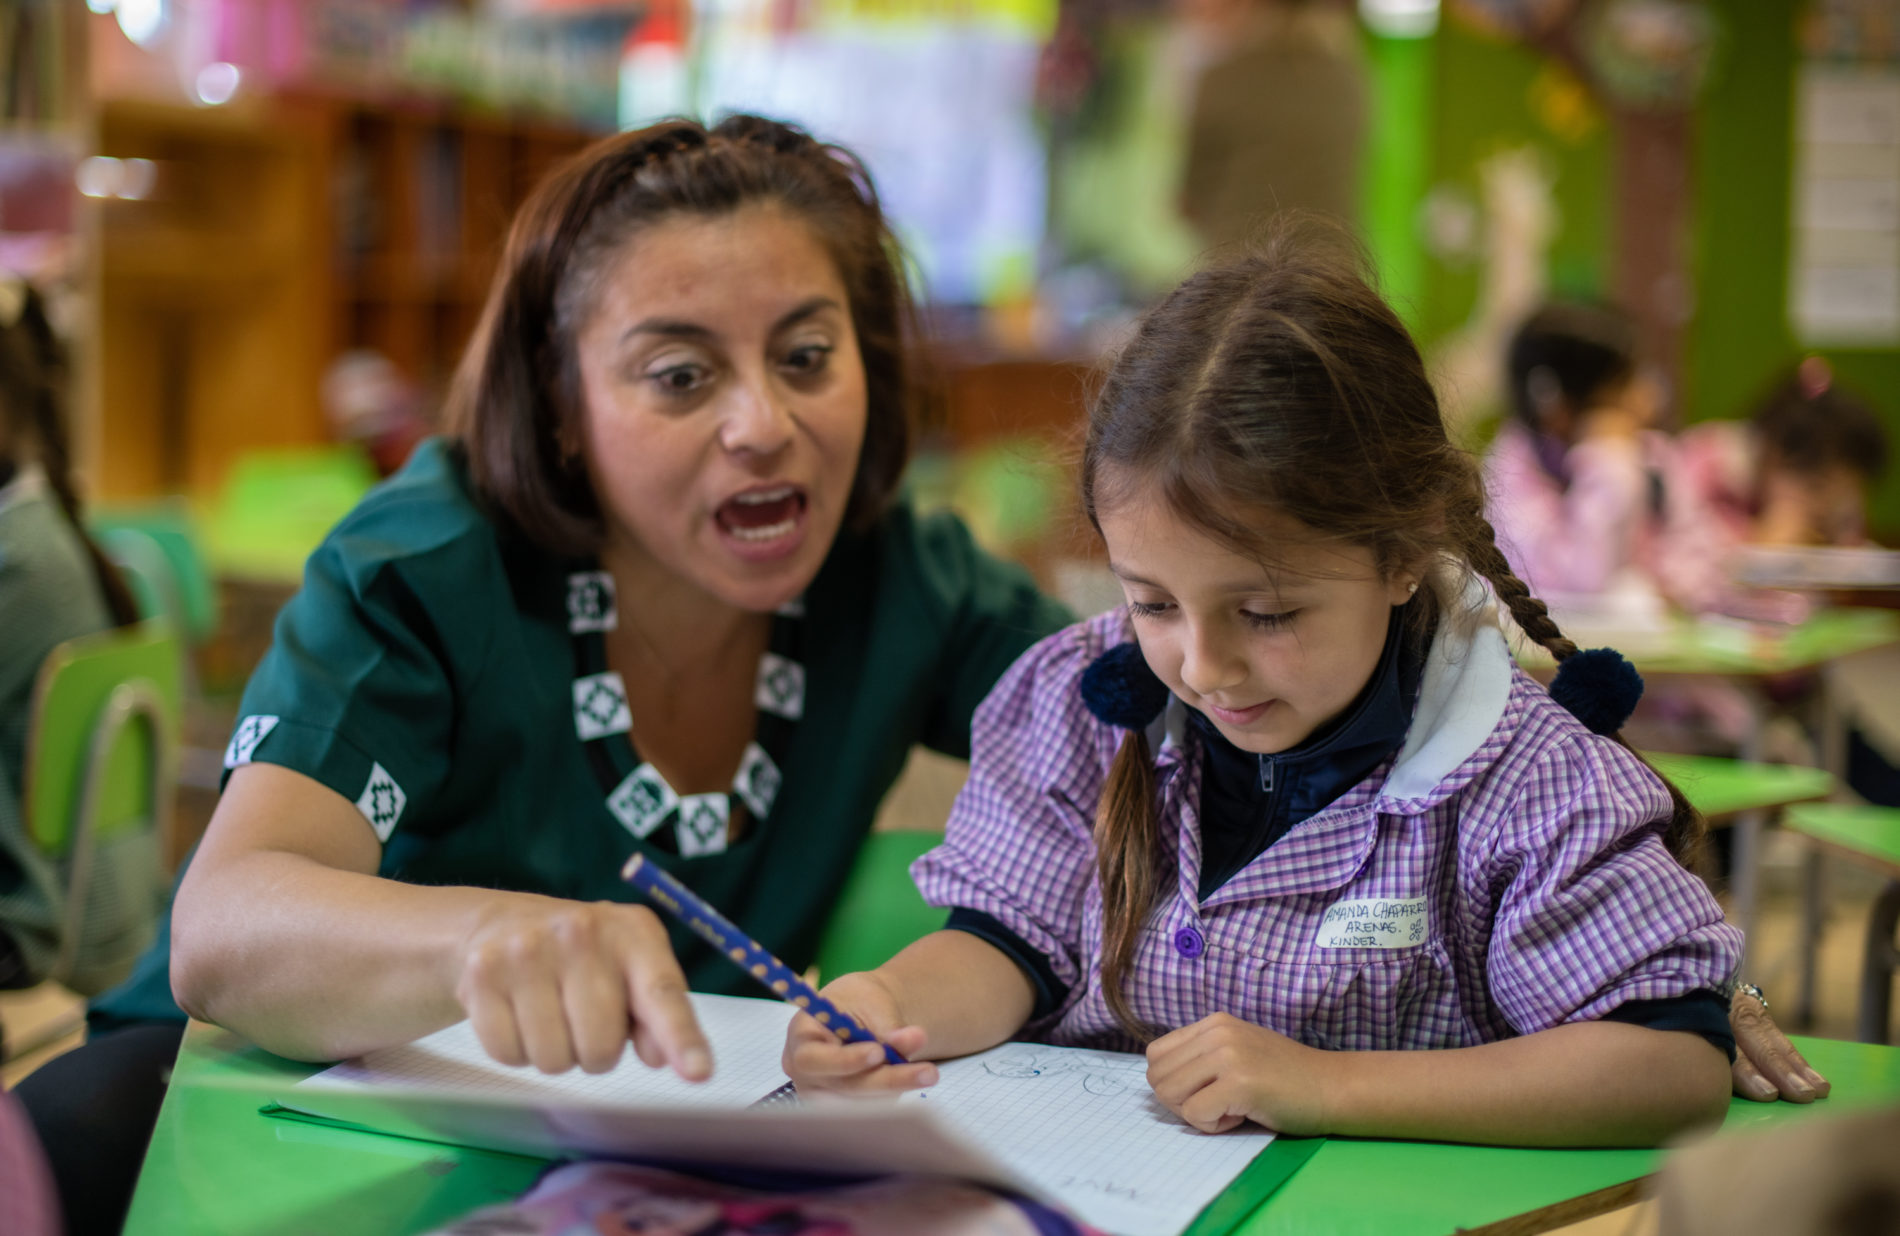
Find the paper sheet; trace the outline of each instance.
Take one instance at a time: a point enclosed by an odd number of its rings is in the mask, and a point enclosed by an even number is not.
[[[747,1107],[785,1082],[780,1062],[787,1026],[795,1010],[781,1001],[694,994],[690,997],[714,1053],[714,1076],[701,1084],[683,1081],[669,1069],[650,1069],[628,1048],[620,1064],[609,1073],[591,1075],[576,1069],[556,1076],[504,1065],[489,1057],[466,1021],[409,1044],[384,1050],[335,1066],[298,1084],[292,1093],[399,1089],[437,1091],[546,1104],[567,1101],[630,1107]],[[286,1097],[285,1106],[301,1106]]]
[[[940,1066],[940,1084],[911,1098],[931,1106],[956,1130],[981,1145],[1086,1222],[1122,1236],[1170,1236],[1181,1231],[1274,1139],[1272,1133],[1251,1124],[1221,1135],[1200,1134],[1160,1104],[1147,1083],[1143,1056],[1014,1043]]]
[[[715,1077],[697,1086],[642,1064],[631,1054],[611,1073],[549,1075],[492,1061],[466,1024],[326,1070],[276,1096],[285,1107],[401,1134],[530,1154],[574,1153],[838,1171],[945,1173],[1040,1195],[1100,1229],[1123,1236],[1170,1236],[1183,1230],[1273,1139],[1254,1125],[1214,1137],[1197,1132],[1159,1105],[1147,1083],[1143,1056],[1013,1043],[940,1066],[940,1083],[897,1102],[755,1105],[785,1082],[779,1061],[792,1008],[782,1002],[694,994],[694,1008],[714,1048]]]

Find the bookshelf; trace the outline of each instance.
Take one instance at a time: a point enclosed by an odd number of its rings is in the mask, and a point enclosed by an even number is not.
[[[99,372],[102,384],[99,474],[101,492],[115,500],[173,492],[214,494],[237,457],[250,450],[322,443],[330,438],[320,397],[323,375],[334,359],[355,348],[380,351],[435,405],[480,310],[509,219],[541,174],[596,136],[584,129],[420,100],[284,93],[221,109],[127,99],[99,104],[97,151],[107,157],[151,159],[160,169],[152,193],[138,201],[106,201],[101,212]]]

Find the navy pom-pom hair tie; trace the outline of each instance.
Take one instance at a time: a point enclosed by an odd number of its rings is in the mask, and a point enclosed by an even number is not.
[[[1633,665],[1613,648],[1579,650],[1560,663],[1549,689],[1552,697],[1591,731],[1598,734],[1613,734],[1621,729],[1632,714],[1644,691],[1643,680]]]
[[[1165,707],[1169,693],[1167,687],[1149,668],[1137,643],[1129,642],[1112,647],[1092,662],[1081,675],[1080,692],[1087,708],[1097,719],[1120,728],[1135,730],[1144,729]]]

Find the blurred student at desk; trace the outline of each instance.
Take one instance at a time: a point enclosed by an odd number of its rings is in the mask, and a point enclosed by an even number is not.
[[[34,986],[46,976],[59,949],[58,931],[64,915],[66,875],[28,838],[24,813],[24,765],[36,678],[47,655],[62,641],[138,620],[137,607],[122,577],[84,532],[71,466],[65,415],[66,360],[39,293],[26,284],[0,285],[0,633],[0,824],[0,989]]]
[[[1614,590],[1649,590],[1646,575],[1662,512],[1661,475],[1667,440],[1654,430],[1660,413],[1660,390],[1639,367],[1634,323],[1608,306],[1555,302],[1538,310],[1514,333],[1505,360],[1509,413],[1485,460],[1485,479],[1503,549],[1519,577],[1561,611]]]

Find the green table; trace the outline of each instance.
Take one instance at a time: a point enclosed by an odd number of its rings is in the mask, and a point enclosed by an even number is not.
[[[124,1232],[129,1235],[249,1233],[416,1233],[480,1205],[511,1197],[528,1187],[545,1165],[537,1160],[267,1118],[257,1114],[258,1091],[284,1087],[314,1070],[264,1053],[213,1027],[194,1024],[187,1034]],[[1248,1236],[1319,1231],[1387,1236],[1433,1236],[1531,1213],[1531,1231],[1623,1204],[1656,1165],[1660,1152],[1508,1150],[1416,1143],[1328,1140],[1236,1230]],[[1834,1097],[1813,1108],[1734,1102],[1727,1129],[1752,1128],[1900,1098],[1900,1049],[1804,1038],[1799,1042],[1808,1059],[1834,1082]],[[1275,1155],[1287,1161],[1314,1150],[1314,1143],[1286,1141],[1269,1148],[1255,1170],[1270,1175]]]
[[[1889,882],[1870,909],[1864,944],[1858,1035],[1863,1042],[1886,1043],[1891,1016],[1893,977],[1900,968],[1900,951],[1895,944],[1896,925],[1900,925],[1900,809],[1840,804],[1813,804],[1790,810],[1787,821],[1788,828],[1807,837],[1817,849],[1832,852],[1887,876]]]
[[[1900,610],[1845,607],[1820,610],[1801,625],[1783,631],[1721,619],[1683,619],[1653,630],[1614,632],[1595,637],[1586,625],[1567,632],[1583,648],[1607,642],[1618,648],[1645,676],[1725,676],[1764,677],[1816,668],[1833,660],[1900,641]],[[1519,654],[1519,661],[1532,672],[1554,670],[1554,661],[1541,646],[1526,642]]]
[[[1793,765],[1760,764],[1731,759],[1645,751],[1644,756],[1656,770],[1675,784],[1712,825],[1726,824],[1742,813],[1769,810],[1827,798],[1835,788],[1835,777],[1824,769]]]
[[[1745,761],[1760,762],[1769,708],[1761,687],[1765,680],[1786,674],[1814,670],[1846,657],[1900,641],[1900,610],[1846,607],[1820,610],[1799,626],[1784,629],[1714,618],[1683,618],[1658,628],[1592,631],[1582,618],[1564,629],[1582,648],[1606,644],[1618,648],[1647,679],[1717,677],[1738,683],[1750,708],[1751,722],[1737,754]],[[1768,811],[1745,806],[1734,813],[1735,837],[1731,916],[1752,942],[1757,925],[1760,861]],[[1824,682],[1821,697],[1823,767],[1837,776],[1845,774],[1845,728]],[[1819,918],[1819,863],[1810,863],[1803,879],[1802,955],[1812,959]],[[1540,646],[1525,641],[1517,657],[1526,670],[1548,680],[1556,664]],[[1804,969],[1793,1022],[1805,1025],[1814,1006],[1812,965]]]

